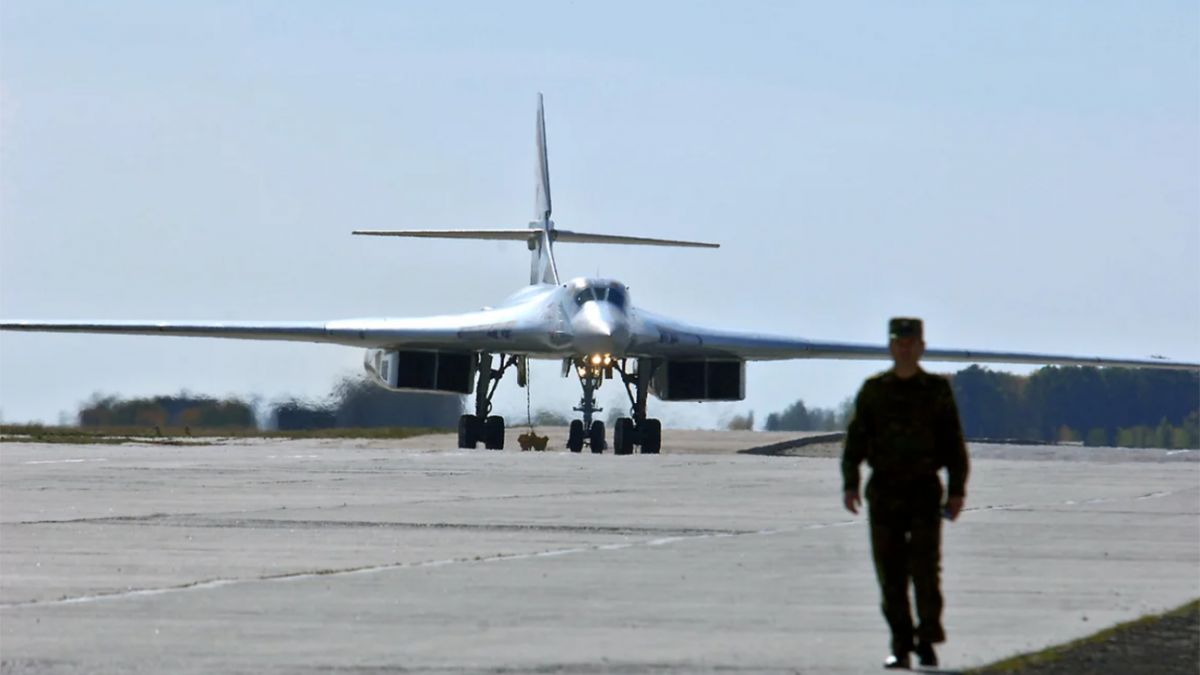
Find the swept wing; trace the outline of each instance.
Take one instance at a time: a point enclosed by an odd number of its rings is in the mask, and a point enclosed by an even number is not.
[[[323,343],[372,348],[378,347],[483,351],[553,357],[563,354],[562,344],[570,338],[546,323],[530,321],[520,313],[498,310],[418,318],[353,319],[322,322],[79,321],[0,321],[0,330],[40,332],[178,336]],[[890,356],[887,345],[805,339],[771,335],[710,330],[660,319],[633,337],[625,356],[671,359],[724,358],[747,360],[829,359],[856,360],[889,360]],[[1048,365],[1046,364],[1200,370],[1200,364],[1161,358],[1128,358],[931,347],[924,352],[926,361]]]
[[[325,343],[370,348],[442,349],[460,351],[491,351],[511,353],[526,353],[546,350],[557,336],[552,326],[531,323],[516,312],[498,309],[469,313],[416,318],[349,319],[324,322],[312,321],[280,322],[170,321],[37,321],[17,320],[0,322],[0,330],[12,331],[200,337]]]
[[[732,358],[744,360],[825,359],[864,360],[887,360],[891,359],[888,345],[818,340],[761,334],[713,330],[680,323],[667,318],[638,311],[639,325],[628,352],[630,356],[685,359],[696,358]],[[931,347],[925,350],[926,361],[1050,365],[1071,365],[1200,370],[1200,363],[1178,361],[1162,358],[1120,358],[1032,352],[1018,352]]]

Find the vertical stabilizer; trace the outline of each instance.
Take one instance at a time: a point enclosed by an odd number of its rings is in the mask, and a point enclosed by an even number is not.
[[[545,223],[549,221],[552,211],[546,138],[543,98],[539,92],[536,125],[537,170],[536,205],[535,219],[540,223]]]
[[[559,280],[553,254],[553,223],[550,219],[552,212],[543,100],[543,96],[539,92],[536,122],[537,170],[535,221],[530,223],[530,228],[541,230],[540,235],[530,241],[530,247],[532,252],[530,284],[558,284]]]
[[[556,285],[560,283],[558,276],[552,248],[552,241],[550,231],[542,230],[535,239],[530,240],[529,245],[532,250],[531,271],[530,284],[552,284]],[[538,224],[531,224],[535,228]]]

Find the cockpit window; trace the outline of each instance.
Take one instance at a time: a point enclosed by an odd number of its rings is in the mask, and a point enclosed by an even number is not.
[[[592,287],[585,287],[576,293],[575,300],[577,306],[581,306],[585,303],[596,299]]]
[[[592,301],[607,301],[620,309],[624,309],[627,301],[627,297],[624,289],[614,286],[588,286],[578,290],[575,295],[574,299],[576,306],[582,307],[586,303]]]

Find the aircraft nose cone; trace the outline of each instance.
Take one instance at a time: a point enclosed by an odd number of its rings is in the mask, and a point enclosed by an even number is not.
[[[587,354],[604,354],[623,355],[630,338],[630,332],[624,316],[605,304],[593,302],[584,305],[573,320],[575,347],[580,351]]]

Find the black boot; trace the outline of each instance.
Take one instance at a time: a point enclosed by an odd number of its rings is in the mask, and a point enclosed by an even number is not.
[[[901,652],[901,653],[889,655],[885,660],[883,666],[886,669],[910,669],[911,667],[910,658],[908,652]]]
[[[915,648],[915,652],[921,666],[930,667],[936,667],[938,664],[938,660],[932,644],[924,641],[918,641]]]

